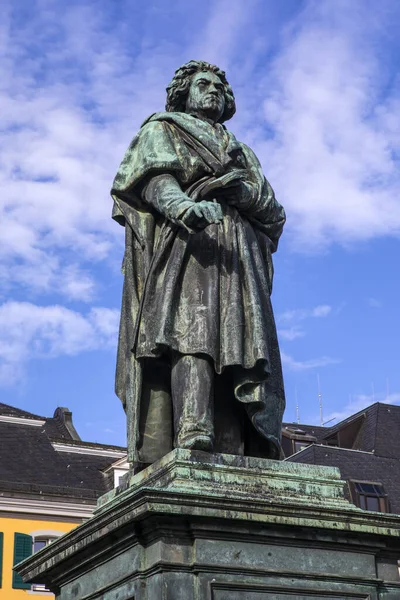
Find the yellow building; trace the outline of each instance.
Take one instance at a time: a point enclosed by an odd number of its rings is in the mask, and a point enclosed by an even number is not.
[[[21,579],[13,570],[14,565],[90,517],[95,506],[97,498],[118,483],[118,479],[127,469],[125,448],[82,442],[73,425],[71,412],[64,408],[57,408],[52,418],[38,416],[0,403],[0,600],[28,599],[32,597],[49,599],[54,596],[41,585],[24,584]]]

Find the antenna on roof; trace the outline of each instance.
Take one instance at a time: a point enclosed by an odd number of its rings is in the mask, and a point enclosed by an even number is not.
[[[323,424],[324,426],[329,423],[337,419],[337,417],[334,417],[330,419],[329,420],[324,422]]]
[[[299,407],[298,400],[297,387],[295,387],[295,391],[296,409],[296,419],[298,424],[300,424],[300,418]]]
[[[320,386],[320,379],[319,374],[317,374],[318,394],[319,403],[320,413],[320,425],[323,426],[324,426],[323,415],[323,411],[322,396]]]

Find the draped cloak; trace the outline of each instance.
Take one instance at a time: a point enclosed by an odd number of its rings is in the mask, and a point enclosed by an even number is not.
[[[145,461],[139,450],[139,425],[144,372],[142,359],[163,356],[171,349],[186,354],[206,354],[212,359],[216,373],[222,373],[227,366],[233,369],[234,396],[244,405],[254,427],[253,434],[269,441],[275,457],[279,451],[280,428],[285,402],[279,349],[270,298],[273,274],[272,254],[276,249],[285,220],[285,213],[264,176],[259,161],[249,147],[239,142],[222,124],[215,126],[186,113],[156,113],[146,120],[130,145],[116,175],[111,193],[114,200],[113,218],[125,227],[124,283],[116,375],[116,391],[127,413],[128,431],[128,459],[132,462]],[[188,209],[184,202],[169,215],[167,207],[162,207],[163,214],[142,193],[145,182],[157,175],[172,174],[186,194],[194,201],[202,199],[201,191],[207,183],[236,169],[242,170],[249,193],[246,206],[238,209],[218,196],[223,212],[222,223],[209,225],[197,234],[184,228],[178,218]]]

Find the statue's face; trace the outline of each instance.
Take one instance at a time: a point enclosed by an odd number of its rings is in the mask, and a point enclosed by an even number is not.
[[[186,102],[186,112],[206,117],[216,122],[220,119],[224,111],[225,103],[225,96],[224,85],[217,75],[211,72],[199,72],[193,76],[190,86],[188,96]]]

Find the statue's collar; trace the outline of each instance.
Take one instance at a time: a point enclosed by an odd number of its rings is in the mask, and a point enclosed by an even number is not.
[[[230,155],[233,152],[237,152],[241,147],[233,134],[226,130],[225,126],[218,123],[214,126],[209,122],[190,114],[179,112],[159,112],[152,115],[144,122],[142,126],[150,122],[157,121],[166,121],[175,125],[191,136],[200,143],[209,148],[210,151],[224,163],[226,154]],[[222,128],[228,136],[229,142],[228,147],[222,148],[220,137],[216,135],[216,129]]]
[[[225,128],[222,124],[216,123],[209,119],[202,118],[196,115],[182,112],[158,112],[151,115],[143,122],[142,126],[152,121],[160,121],[164,120],[176,123],[178,126],[182,126],[183,128],[192,127],[207,127],[207,130],[210,125],[213,129],[219,126]]]
[[[204,121],[208,123],[213,127],[215,128],[217,126],[217,122],[215,122],[212,120],[205,117],[201,117],[195,114],[191,113],[186,113],[184,114],[188,114],[196,119],[201,120],[199,121]]]

